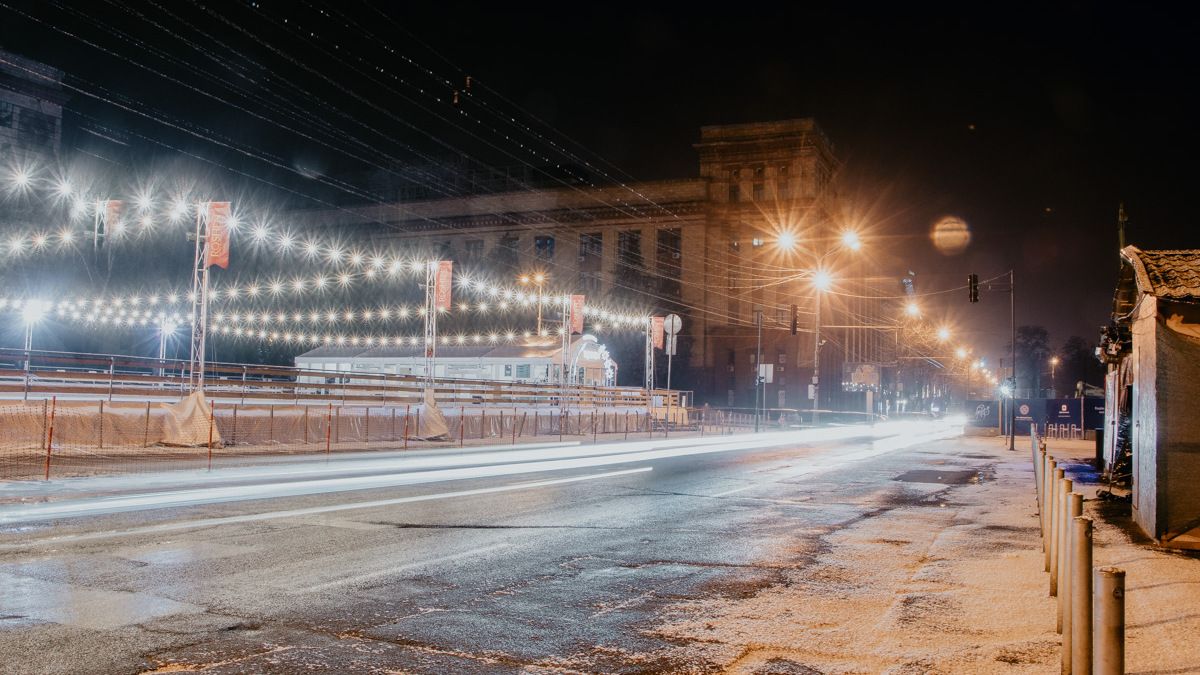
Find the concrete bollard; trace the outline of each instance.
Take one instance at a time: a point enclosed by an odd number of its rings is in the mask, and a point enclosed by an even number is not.
[[[1047,469],[1045,478],[1046,512],[1045,530],[1043,534],[1044,554],[1044,568],[1045,572],[1050,572],[1050,546],[1053,529],[1054,506],[1055,502],[1053,498],[1054,490],[1054,476],[1056,475],[1057,463],[1052,457],[1048,457]]]
[[[1062,637],[1062,673],[1069,675],[1073,672],[1071,659],[1073,600],[1075,589],[1072,583],[1074,578],[1072,568],[1075,563],[1072,557],[1074,519],[1082,515],[1082,493],[1069,492],[1066,497],[1066,508],[1061,539],[1062,563],[1060,570],[1060,579],[1057,611],[1060,619]]]
[[[1056,604],[1056,630],[1061,634],[1063,629],[1063,600],[1066,595],[1066,573],[1065,575],[1067,544],[1067,525],[1069,521],[1070,495],[1073,485],[1070,479],[1063,478],[1060,485],[1059,508],[1060,512],[1058,518],[1056,536],[1056,556],[1052,564],[1054,568],[1053,574],[1056,581],[1058,602]]]
[[[1071,579],[1072,600],[1071,623],[1071,675],[1091,675],[1092,668],[1092,520],[1082,516],[1074,519],[1071,541],[1071,562],[1072,566]]]
[[[1050,595],[1053,597],[1057,596],[1057,571],[1058,537],[1059,527],[1058,522],[1062,514],[1062,482],[1064,478],[1064,470],[1058,467],[1054,472],[1053,488],[1049,494],[1051,498],[1052,508],[1052,516],[1049,536],[1050,542],[1048,565],[1050,588]]]
[[[1094,654],[1092,671],[1094,675],[1124,675],[1125,590],[1125,571],[1115,567],[1103,567],[1095,570],[1094,583],[1094,613],[1093,642]]]
[[[1034,473],[1036,498],[1039,516],[1044,531],[1045,514],[1044,483],[1043,474],[1045,467],[1045,452],[1043,447],[1039,452],[1035,452],[1034,461]]]

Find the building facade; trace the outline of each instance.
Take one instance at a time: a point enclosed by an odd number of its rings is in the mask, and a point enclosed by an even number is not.
[[[557,186],[423,199],[294,214],[300,223],[385,248],[410,250],[453,261],[464,272],[512,283],[520,275],[540,272],[547,276],[546,291],[584,293],[593,302],[631,311],[680,314],[684,318],[671,386],[695,390],[699,401],[724,406],[753,406],[760,311],[762,326],[762,362],[773,366],[771,382],[766,388],[766,408],[808,408],[818,308],[822,311],[821,403],[859,409],[877,381],[864,381],[862,364],[879,365],[885,341],[878,332],[860,329],[873,309],[852,291],[822,300],[812,282],[816,269],[851,267],[846,279],[834,282],[844,292],[868,277],[865,268],[853,268],[841,243],[833,179],[838,168],[831,142],[812,118],[772,122],[702,127],[697,145],[699,177],[598,187],[563,182]],[[622,356],[621,384],[641,383],[641,346],[635,342]],[[664,382],[666,358],[656,358],[657,382]]]
[[[57,157],[61,146],[63,107],[66,97],[61,85],[63,75],[62,71],[15,54],[0,50],[0,162],[6,167],[22,168],[24,164],[36,161],[41,163]]]
[[[1114,297],[1113,322],[1102,336],[1099,354],[1108,365],[1105,402],[1104,455],[1110,471],[1116,475],[1131,473],[1133,519],[1141,529],[1163,545],[1200,550],[1200,491],[1195,490],[1200,478],[1200,419],[1194,414],[1200,391],[1200,250],[1143,250],[1127,245],[1121,252],[1122,268]]]

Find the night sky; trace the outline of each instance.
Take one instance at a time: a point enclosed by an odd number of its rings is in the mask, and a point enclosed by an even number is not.
[[[1019,323],[1045,325],[1055,346],[1073,334],[1093,340],[1106,319],[1117,267],[1116,214],[1121,201],[1130,215],[1129,241],[1145,248],[1196,247],[1190,204],[1194,147],[1195,21],[1163,9],[1064,2],[1020,12],[962,4],[917,10],[905,5],[837,11],[792,2],[782,9],[763,4],[689,5],[672,10],[574,2],[543,6],[460,2],[326,5],[291,2],[120,4],[0,3],[0,46],[62,68],[70,81],[96,96],[73,95],[70,114],[94,128],[67,138],[69,148],[99,155],[115,176],[189,170],[263,203],[307,206],[361,198],[329,185],[362,174],[365,156],[408,159],[460,150],[488,162],[512,164],[513,147],[462,132],[445,114],[452,86],[471,74],[477,99],[515,114],[561,144],[577,144],[614,165],[610,175],[646,179],[696,176],[699,126],[814,116],[832,139],[843,164],[839,188],[860,215],[879,267],[889,273],[916,272],[918,293],[961,287],[970,271],[986,278],[1016,268]],[[985,293],[980,305],[968,306],[965,290],[930,299],[930,310],[951,320],[986,352],[996,354],[1008,338],[1007,296]],[[966,220],[974,236],[966,253],[948,257],[937,253],[927,237],[932,224],[947,214]],[[244,90],[223,92],[232,107],[200,94],[192,87],[219,92],[222,78]],[[332,116],[317,101],[334,101],[354,122]],[[371,80],[380,73],[405,79],[390,90]],[[322,115],[330,125],[308,135],[282,129],[311,130]],[[111,143],[96,128],[112,130],[122,143]],[[335,58],[349,58],[359,73],[338,65]]]

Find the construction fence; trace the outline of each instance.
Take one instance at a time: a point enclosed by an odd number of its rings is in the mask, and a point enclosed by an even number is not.
[[[257,463],[296,454],[408,449],[562,441],[594,442],[668,437],[673,433],[725,434],[753,429],[753,416],[706,409],[679,409],[660,414],[637,408],[523,408],[519,406],[444,406],[430,410],[424,405],[312,405],[209,402],[197,393],[176,402],[89,401],[49,399],[22,401],[0,401],[0,479],[30,479],[113,473],[125,473]],[[445,420],[431,425],[433,414]]]

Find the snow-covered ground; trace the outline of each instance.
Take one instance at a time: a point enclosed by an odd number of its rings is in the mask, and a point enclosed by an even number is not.
[[[930,446],[945,453],[935,464],[953,463],[961,455],[984,460],[986,479],[958,485],[928,485],[925,497],[874,512],[841,527],[797,533],[794,556],[801,564],[785,562],[778,567],[783,580],[747,595],[681,603],[652,633],[681,641],[730,673],[1058,673],[1061,641],[1055,630],[1055,600],[1048,595],[1048,576],[1044,571],[1030,454],[1024,446],[1010,453],[998,438],[965,438]],[[1127,571],[1127,672],[1200,673],[1200,558],[1159,550],[1137,535],[1112,506],[1091,500],[1097,486],[1075,483],[1088,499],[1084,510],[1096,520],[1094,563],[1120,566]],[[1051,440],[1051,452],[1058,457],[1077,458],[1082,479],[1083,459],[1092,454],[1092,443]]]

